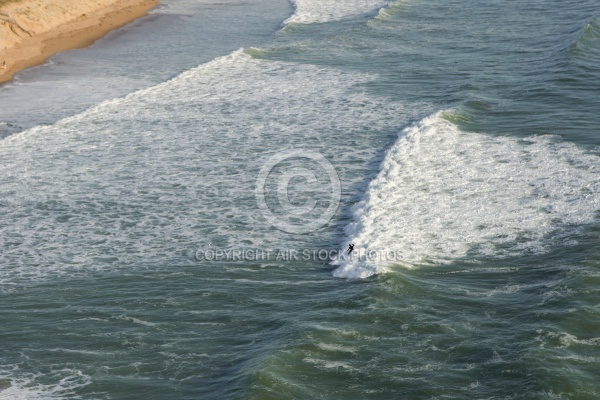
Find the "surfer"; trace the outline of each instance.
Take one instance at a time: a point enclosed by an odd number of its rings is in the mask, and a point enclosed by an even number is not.
[[[347,252],[348,252],[348,255],[352,253],[354,249],[354,244],[349,244]]]

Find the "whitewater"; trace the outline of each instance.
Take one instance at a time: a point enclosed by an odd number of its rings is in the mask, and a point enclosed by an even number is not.
[[[45,65],[23,72],[0,92],[0,399],[265,399],[334,398],[537,399],[597,398],[600,392],[596,377],[600,353],[598,330],[600,191],[599,11],[596,2],[520,1],[488,4],[468,0],[221,1],[165,0],[147,18],[110,34],[89,48],[58,54]],[[266,259],[255,254],[287,254]]]

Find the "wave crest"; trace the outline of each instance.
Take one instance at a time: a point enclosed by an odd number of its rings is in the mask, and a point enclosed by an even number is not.
[[[347,243],[355,243],[357,251],[393,252],[401,256],[392,263],[364,258],[337,260],[334,277],[362,278],[386,271],[390,264],[406,265],[446,263],[459,258],[497,258],[545,252],[552,243],[576,244],[572,235],[594,220],[596,212],[600,209],[600,159],[572,144],[559,141],[556,136],[534,136],[522,139],[463,132],[443,118],[444,114],[439,112],[403,130],[394,146],[387,152],[378,175],[370,184],[364,199],[352,207],[354,221],[346,227]]]
[[[324,0],[291,0],[294,7],[294,14],[284,21],[284,25],[294,24],[302,24],[321,23],[340,20],[350,17],[363,14],[385,7],[389,2],[381,0],[350,0],[346,1]]]

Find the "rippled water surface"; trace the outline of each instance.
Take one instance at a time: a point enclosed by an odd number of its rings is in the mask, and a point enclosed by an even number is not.
[[[475,1],[391,0],[221,2],[165,1],[148,17],[107,36],[89,48],[57,55],[46,65],[19,74],[14,82],[0,87],[0,399],[466,399],[597,399],[600,395],[597,375],[600,352],[598,329],[600,202],[600,7],[597,2],[521,1],[487,4]],[[332,169],[339,180],[339,203],[330,222],[307,233],[274,227],[257,202],[257,184],[265,184],[264,205],[293,228],[304,222],[298,209],[324,214],[331,204]],[[290,155],[268,175],[260,172],[280,155]],[[293,189],[282,203],[281,188]],[[343,252],[352,242],[354,258]]]

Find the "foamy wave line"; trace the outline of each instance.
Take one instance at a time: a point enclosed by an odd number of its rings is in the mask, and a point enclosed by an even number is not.
[[[80,371],[67,369],[52,371],[50,374],[55,382],[52,384],[42,383],[38,382],[45,377],[41,374],[27,374],[26,376],[16,377],[13,374],[18,371],[18,366],[13,366],[13,371],[0,371],[0,400],[34,400],[57,399],[69,399],[80,398],[76,394],[77,390],[91,383],[91,378]]]
[[[0,291],[9,291],[29,282],[50,278],[86,276],[91,272],[169,265],[166,261],[197,255],[188,253],[189,248],[237,250],[241,243],[250,248],[283,249],[290,247],[288,234],[274,234],[252,199],[248,204],[247,193],[254,193],[257,172],[271,155],[286,149],[313,148],[336,162],[341,179],[349,186],[362,176],[361,172],[374,152],[373,146],[363,149],[356,160],[355,145],[344,136],[350,131],[355,142],[362,143],[376,132],[384,132],[406,120],[411,112],[404,104],[368,94],[363,85],[376,79],[375,75],[344,71],[311,65],[258,59],[240,50],[187,71],[164,83],[111,100],[49,126],[39,126],[0,141],[0,206],[4,223],[0,229],[0,272]],[[294,247],[309,249],[308,238],[294,238]]]
[[[283,22],[284,25],[294,24],[302,24],[321,23],[340,20],[346,18],[363,14],[385,7],[389,1],[377,0],[348,0],[344,1],[328,0],[290,0],[294,8],[294,14]]]
[[[345,228],[346,239],[344,246],[354,242],[356,250],[396,251],[402,254],[403,261],[391,264],[410,267],[419,264],[447,263],[460,258],[496,258],[543,253],[555,244],[570,245],[577,243],[575,235],[586,225],[593,222],[600,207],[600,158],[570,143],[562,142],[554,135],[534,136],[522,139],[463,132],[443,118],[443,113],[439,112],[403,130],[399,139],[386,154],[378,175],[370,184],[363,199],[351,209],[354,221]],[[336,277],[363,278],[388,271],[391,263],[364,259],[340,259],[331,263],[339,267],[333,272]]]

